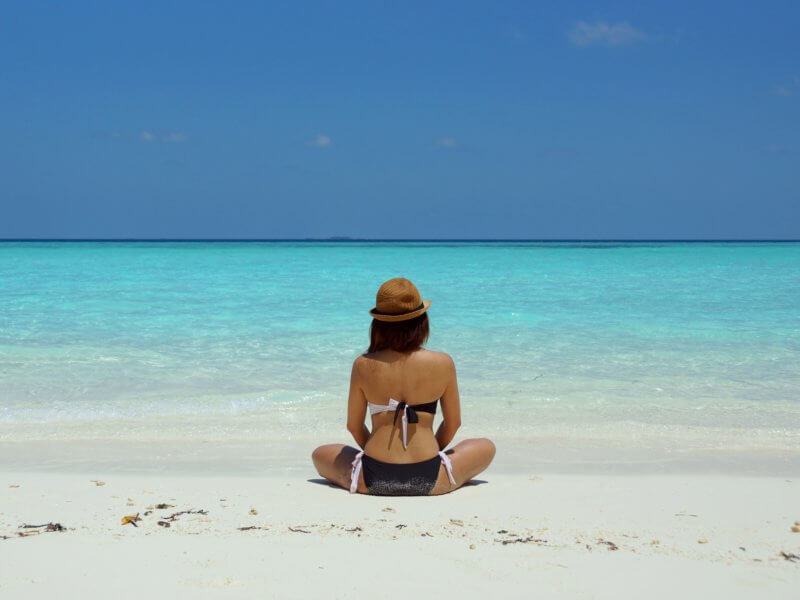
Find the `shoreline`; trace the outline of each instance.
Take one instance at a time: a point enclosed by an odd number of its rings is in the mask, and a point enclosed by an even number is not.
[[[128,474],[177,475],[294,476],[315,475],[310,457],[312,449],[323,442],[355,443],[345,437],[331,439],[309,436],[301,439],[233,439],[229,440],[177,439],[132,440],[104,439],[0,440],[1,472],[80,473],[98,472]],[[675,443],[660,448],[654,439],[648,444],[591,439],[529,439],[492,437],[499,450],[490,471],[499,475],[526,476],[545,473],[555,475],[694,475],[698,474],[761,477],[800,477],[800,450],[792,446],[751,448],[722,448],[712,445],[706,448],[688,448]],[[456,442],[468,436],[458,436]]]

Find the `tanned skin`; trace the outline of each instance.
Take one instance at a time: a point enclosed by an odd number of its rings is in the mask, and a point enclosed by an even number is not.
[[[449,355],[420,348],[407,354],[387,349],[359,356],[354,362],[351,374],[346,424],[358,447],[364,450],[368,456],[386,463],[414,463],[428,460],[451,443],[461,424],[461,411],[455,364]],[[495,455],[495,447],[492,441],[485,438],[463,440],[447,452],[451,460],[456,484],[451,484],[443,463],[431,495],[437,495],[453,491],[487,468]],[[358,450],[353,447],[341,444],[328,444],[313,450],[312,459],[319,474],[336,485],[349,489],[352,463]],[[394,422],[394,411],[379,413],[371,417],[371,430],[365,423],[368,402],[387,405],[390,398],[406,402],[412,406],[440,399],[439,407],[443,420],[434,434],[433,427],[434,415],[418,411],[419,420],[417,424],[408,424],[408,447],[403,449],[400,419]],[[361,474],[357,489],[358,493],[368,493]]]

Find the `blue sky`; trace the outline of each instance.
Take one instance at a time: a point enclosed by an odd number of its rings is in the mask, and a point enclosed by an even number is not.
[[[4,2],[0,14],[0,237],[162,237],[287,238],[341,236],[377,238],[800,238],[800,5],[796,2],[552,2],[51,2]]]

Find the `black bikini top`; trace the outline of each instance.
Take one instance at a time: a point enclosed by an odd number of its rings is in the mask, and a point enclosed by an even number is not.
[[[388,405],[381,405],[368,403],[372,415],[381,412],[387,412],[394,410],[393,422],[396,422],[398,417],[405,414],[409,423],[418,423],[418,412],[423,412],[435,415],[438,399],[428,403],[414,405],[410,405],[403,401],[399,402],[391,398]]]
[[[424,412],[432,414],[436,414],[438,399],[431,402],[422,404],[414,405],[408,405],[404,402],[400,402],[397,406],[396,413],[402,413],[404,409],[404,404],[407,408],[409,415],[414,411],[419,412]]]
[[[432,414],[436,413],[438,399],[428,403],[415,405],[409,405],[404,401],[398,403],[393,419],[393,423],[397,421],[397,418],[405,412],[409,423],[418,423],[418,412],[424,412]]]

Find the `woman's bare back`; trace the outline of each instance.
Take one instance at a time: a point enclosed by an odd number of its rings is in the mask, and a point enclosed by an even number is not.
[[[384,405],[392,398],[412,406],[441,400],[441,408],[446,420],[449,412],[450,424],[460,419],[457,389],[453,361],[447,354],[421,349],[411,353],[400,353],[389,350],[376,352],[359,357],[354,364],[353,383],[362,391],[365,410],[367,402]],[[418,412],[419,422],[408,426],[408,446],[404,450],[400,438],[400,422],[394,420],[394,412],[376,414],[372,418],[372,433],[365,447],[367,455],[382,461],[396,463],[413,463],[428,459],[439,451],[440,444],[433,432],[434,414]]]

